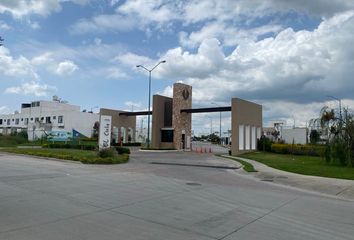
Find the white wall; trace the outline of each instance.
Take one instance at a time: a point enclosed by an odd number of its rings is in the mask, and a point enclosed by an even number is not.
[[[305,128],[295,128],[293,129],[283,129],[282,132],[282,138],[285,142],[286,143],[291,144],[293,143],[293,139],[295,144],[307,144],[307,129]]]
[[[90,138],[93,131],[94,122],[99,121],[99,115],[94,113],[80,112],[80,107],[63,103],[57,102],[41,101],[39,107],[35,107],[27,108],[22,109],[21,113],[13,114],[0,115],[0,119],[4,120],[0,126],[0,132],[6,132],[5,130],[10,128],[18,130],[27,130],[27,126],[33,126],[35,123],[35,119],[38,117],[40,122],[42,117],[43,117],[42,123],[45,123],[46,117],[50,117],[51,124],[52,130],[60,130],[71,131],[74,129],[86,136]],[[61,123],[58,122],[59,116],[63,116],[63,122]],[[28,125],[24,123],[27,117],[29,120]],[[10,119],[10,123],[11,124],[7,125],[7,121],[3,122],[8,119]],[[18,124],[16,124],[16,119],[18,119]],[[30,119],[33,118],[32,121]],[[11,131],[7,131],[8,133]]]

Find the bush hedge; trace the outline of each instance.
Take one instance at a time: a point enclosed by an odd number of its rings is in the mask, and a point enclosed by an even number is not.
[[[90,150],[95,150],[97,149],[97,145],[90,145],[82,144],[64,143],[46,143],[48,144],[43,144],[42,147],[47,148],[58,148],[73,149]]]
[[[130,149],[129,148],[121,147],[115,147],[117,152],[119,153],[117,154],[130,154]]]
[[[285,154],[303,155],[314,156],[323,156],[323,155],[325,151],[325,146],[311,145],[291,144],[280,144],[276,143],[271,145],[271,152]]]
[[[33,155],[42,157],[62,159],[66,160],[79,161],[85,164],[113,164],[126,163],[129,159],[129,155],[125,154],[119,155],[115,153],[115,156],[111,157],[107,157],[103,158],[104,157],[95,156],[95,152],[90,153],[89,155],[85,154],[85,157],[82,153],[85,151],[78,152],[76,153],[71,151],[65,152],[58,152],[52,151],[48,149],[35,149],[4,148],[2,151],[19,154]],[[79,149],[74,151],[80,151]]]
[[[108,149],[103,149],[99,150],[98,154],[97,152],[98,157],[103,158],[115,158],[113,157],[117,156],[117,152],[114,149],[110,148],[106,148]]]

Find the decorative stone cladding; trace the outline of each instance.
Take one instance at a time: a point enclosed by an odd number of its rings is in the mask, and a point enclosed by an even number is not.
[[[172,126],[174,130],[174,147],[177,149],[182,149],[183,147],[182,138],[182,134],[185,134],[185,148],[188,149],[191,147],[187,145],[190,143],[191,133],[191,113],[180,113],[181,109],[192,109],[192,86],[180,83],[175,83],[173,86],[173,99]],[[189,138],[189,143],[188,141]]]

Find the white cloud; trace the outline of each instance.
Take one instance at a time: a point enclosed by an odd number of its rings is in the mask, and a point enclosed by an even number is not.
[[[2,21],[0,21],[0,30],[8,30],[12,28],[6,23]]]
[[[0,14],[7,12],[11,14],[14,18],[18,19],[22,18],[26,16],[35,15],[43,16],[45,17],[49,15],[53,12],[59,12],[62,8],[61,3],[70,1],[76,4],[85,5],[92,0],[2,0],[0,3]]]
[[[180,48],[171,49],[159,58],[167,60],[167,64],[161,65],[157,71],[160,77],[177,79],[185,79],[186,83],[192,84],[194,88],[194,99],[198,101],[211,100],[218,100],[222,101],[233,96],[237,96],[254,99],[286,99],[290,101],[305,102],[317,101],[324,98],[325,93],[339,94],[343,96],[349,96],[354,86],[351,78],[354,74],[354,61],[353,57],[354,47],[351,42],[354,37],[354,11],[339,14],[322,22],[315,31],[300,31],[296,32],[289,28],[282,31],[273,38],[269,38],[258,41],[250,41],[240,44],[229,56],[224,56],[220,45],[214,40],[204,40],[195,54],[184,51]]]
[[[18,56],[20,57],[16,58],[13,57],[8,49],[4,47],[0,47],[0,73],[8,76],[15,77],[24,77],[34,79],[38,79],[38,75],[33,68],[30,60],[23,56]]]
[[[63,76],[66,75],[70,75],[74,72],[79,69],[77,65],[72,61],[68,60],[66,60],[64,61],[59,63],[57,68],[56,70],[56,74]]]
[[[223,45],[230,46],[235,46],[235,45],[250,41],[257,41],[258,37],[266,34],[274,34],[279,32],[283,28],[278,25],[268,25],[247,29],[242,29],[234,27],[229,23],[211,22],[203,26],[200,30],[192,32],[189,34],[185,32],[181,32],[179,35],[180,44],[183,46],[192,48],[195,47],[204,41],[205,39],[216,38],[222,41]]]
[[[156,71],[158,77],[163,76],[167,78],[183,79],[184,78],[192,78],[196,77],[201,78],[205,78],[213,74],[217,74],[223,66],[225,60],[225,56],[221,48],[219,41],[215,39],[206,39],[200,45],[196,54],[192,54],[187,51],[185,51],[180,47],[168,51],[160,58],[167,61],[166,64],[161,65]]]
[[[140,110],[144,108],[140,102],[127,101],[123,103],[131,109],[128,111]]]
[[[122,54],[114,58],[114,61],[117,61],[124,65],[134,68],[138,65],[143,65],[146,67],[150,67],[153,63],[154,65],[154,60],[147,57],[143,56],[128,52],[129,53]]]
[[[0,114],[6,114],[10,113],[10,111],[8,107],[6,106],[0,106]]]
[[[119,14],[105,14],[99,15],[94,17],[90,19],[82,19],[78,21],[70,27],[70,32],[74,34],[81,34],[91,32],[100,33],[110,31],[128,31],[133,29],[136,25],[135,18],[131,17],[126,17]]]
[[[314,0],[310,1],[304,0],[295,1],[289,0],[272,0],[268,1],[260,0],[254,0],[250,1],[242,0],[237,1],[233,0],[202,0],[180,1],[158,0],[154,1],[136,0],[130,0],[118,5],[114,14],[104,14],[93,16],[92,18],[82,19],[75,23],[71,28],[71,33],[81,34],[90,32],[99,33],[113,31],[126,31],[135,29],[139,29],[145,32],[149,35],[151,31],[156,30],[160,31],[173,30],[175,24],[180,22],[184,26],[209,22],[206,26],[200,30],[190,34],[189,39],[192,43],[201,42],[205,38],[218,37],[221,41],[224,37],[227,45],[235,44],[235,40],[231,37],[231,42],[227,42],[229,36],[236,35],[235,38],[246,35],[252,37],[268,32],[276,32],[280,30],[277,24],[270,24],[268,28],[262,27],[243,32],[236,28],[229,26],[238,26],[240,22],[248,24],[260,17],[268,17],[278,13],[282,14],[294,11],[320,17],[330,17],[337,13],[347,10],[354,9],[354,2],[346,0]],[[110,1],[111,6],[116,5],[117,1]]]
[[[127,74],[119,68],[115,67],[109,67],[106,71],[104,75],[108,78],[113,79],[119,79],[117,80],[127,79],[129,78]]]
[[[8,12],[11,13],[14,18],[21,18],[24,16],[34,14],[38,15],[45,16],[49,15],[52,11],[56,12],[61,10],[61,7],[58,1],[59,0],[38,0],[34,1],[22,0],[5,0],[0,2],[0,13]]]
[[[31,82],[26,82],[20,85],[21,86],[10,87],[6,89],[5,88],[5,93],[12,94],[30,95],[34,95],[38,97],[41,96],[47,96],[49,92],[50,93],[56,90],[56,88],[52,86],[50,86],[46,84],[42,84],[38,81],[29,81]]]
[[[41,28],[40,27],[39,23],[35,21],[36,22],[33,22],[29,21],[29,25],[32,29],[36,30]]]

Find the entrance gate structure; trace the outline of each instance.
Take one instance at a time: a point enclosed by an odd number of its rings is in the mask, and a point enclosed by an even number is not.
[[[156,148],[190,149],[191,143],[191,134],[192,122],[191,114],[194,113],[220,112],[231,111],[231,126],[232,130],[231,141],[232,141],[231,148],[232,155],[240,154],[244,152],[257,150],[257,139],[261,138],[262,126],[262,106],[258,104],[238,98],[232,98],[231,102],[231,106],[206,108],[192,108],[192,86],[180,83],[173,84],[173,98],[157,95],[153,95],[153,111],[135,112],[122,112],[118,114],[121,116],[132,116],[152,114],[152,136],[151,147]]]

